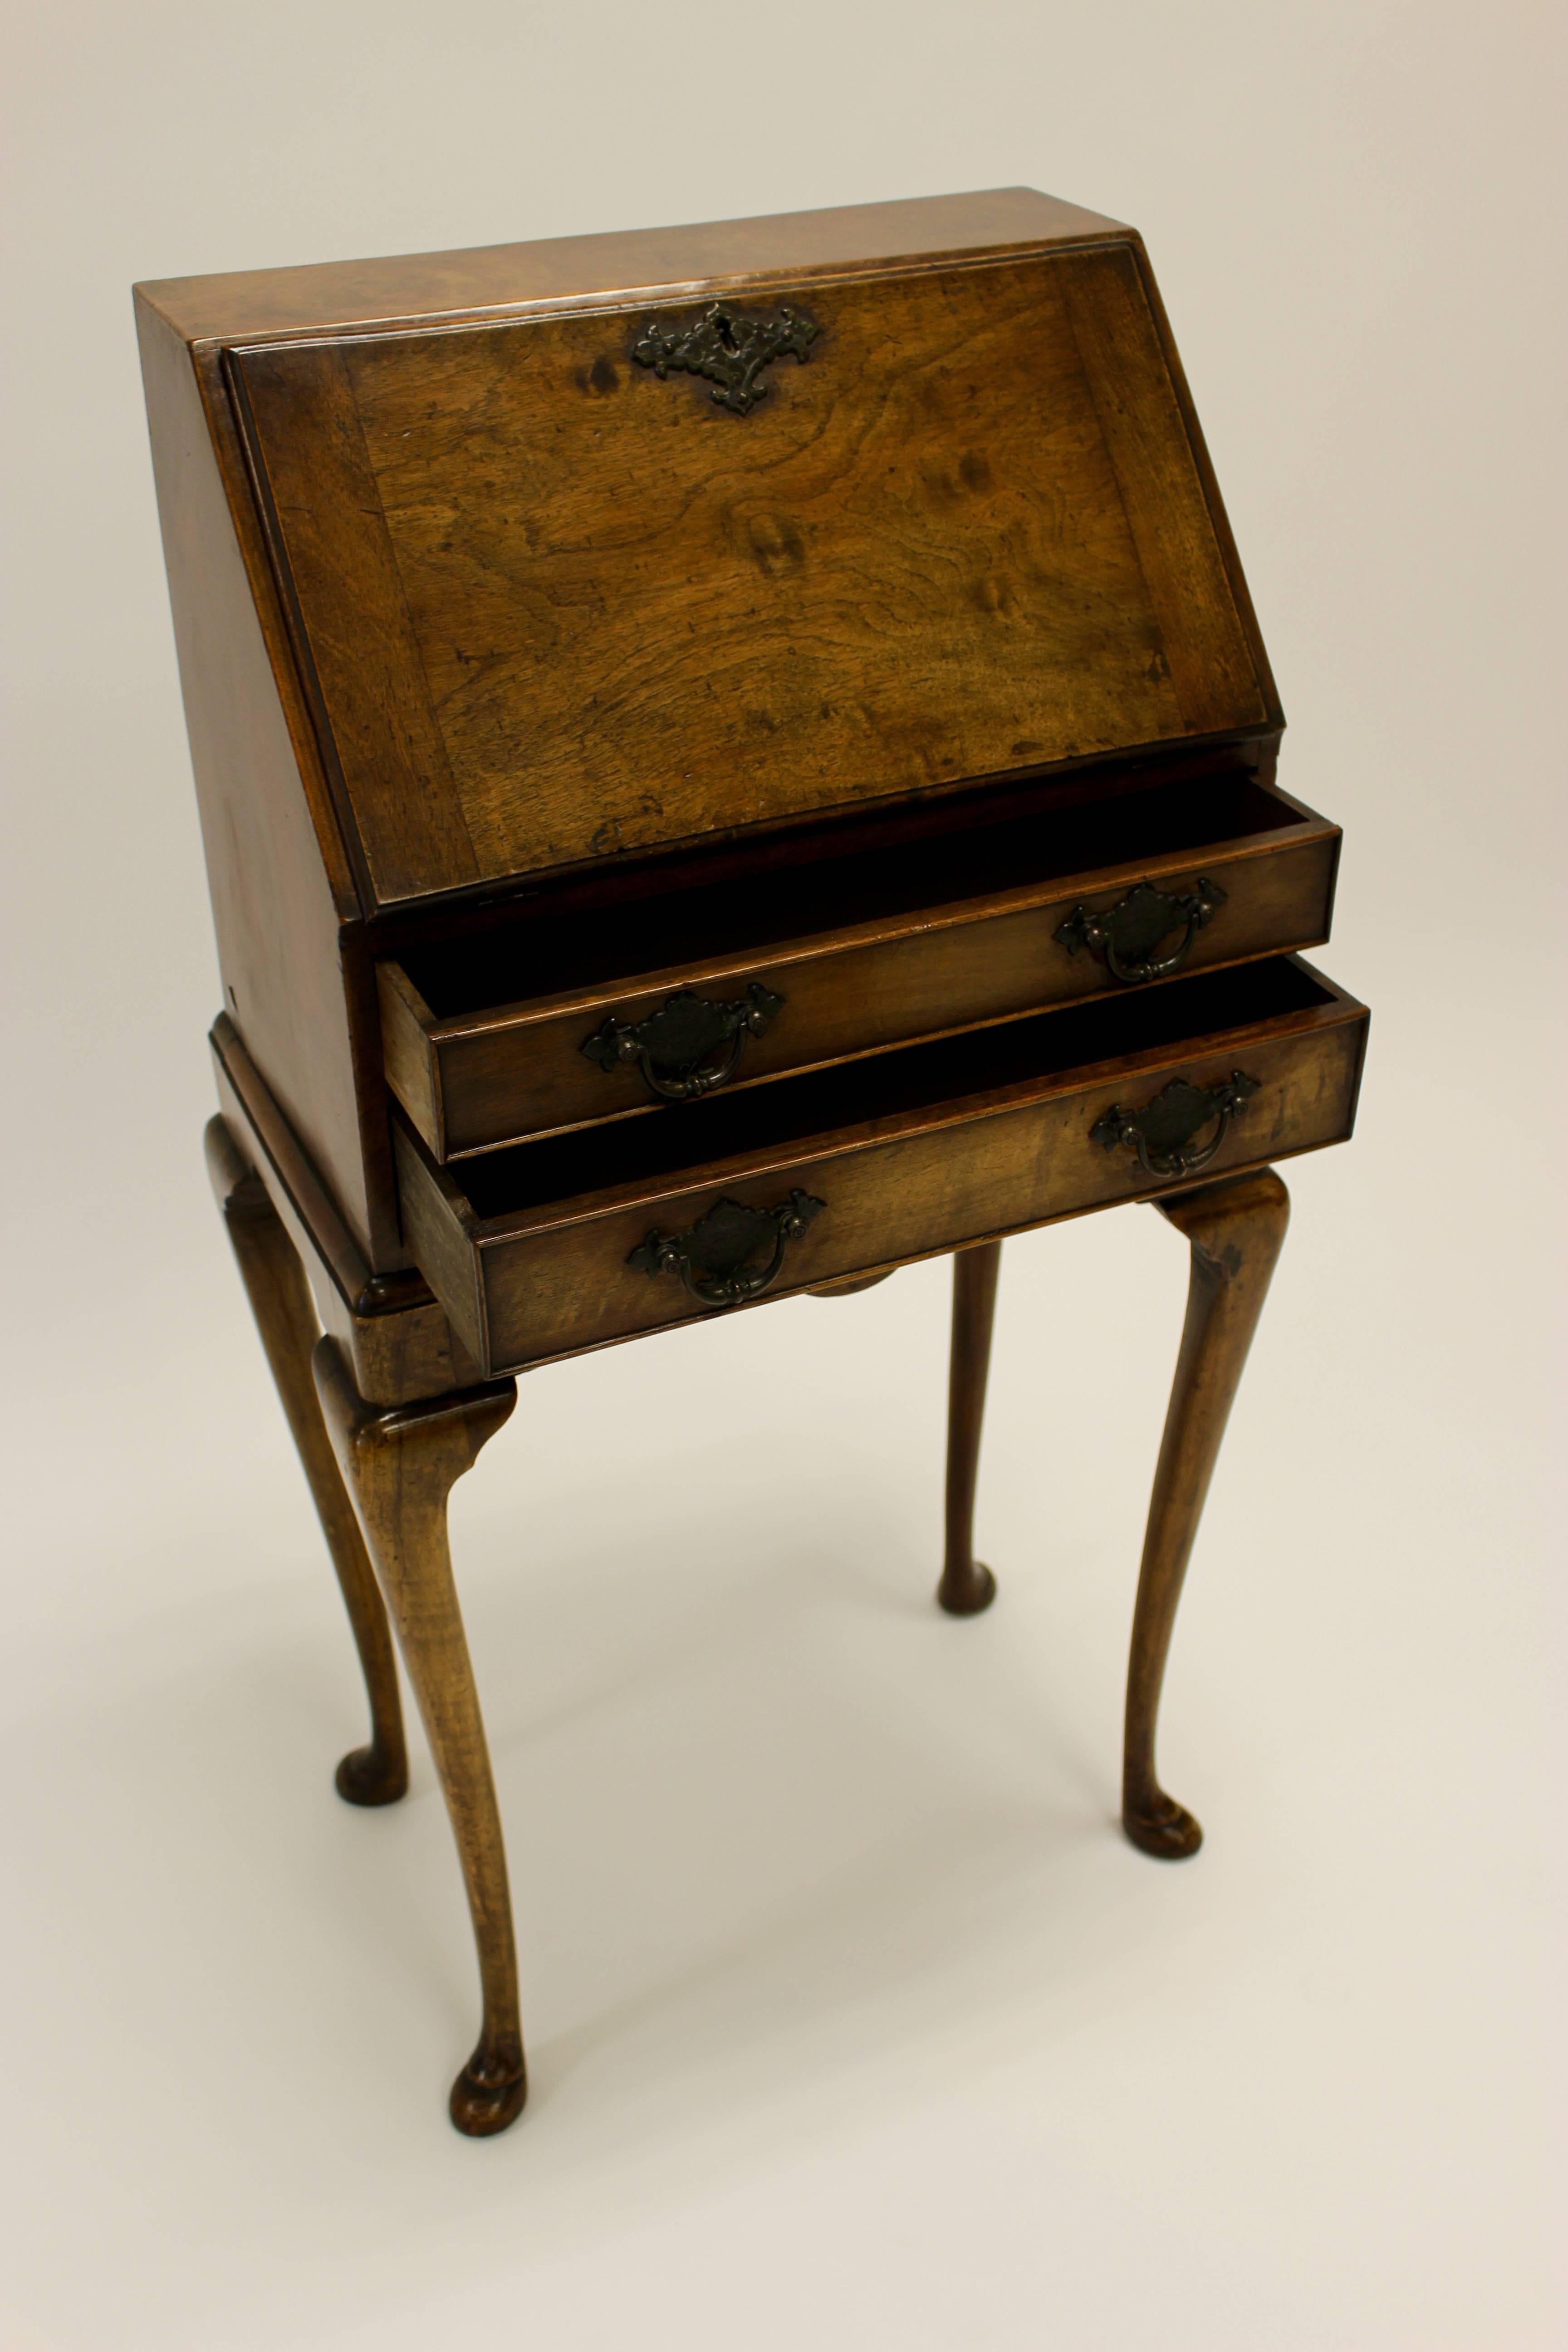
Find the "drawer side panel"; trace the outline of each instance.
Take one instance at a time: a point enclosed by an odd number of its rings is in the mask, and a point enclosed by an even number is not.
[[[437,1158],[444,1157],[444,1120],[440,1063],[430,1040],[431,1014],[400,965],[384,959],[375,967],[386,1082]]]
[[[395,1119],[394,1145],[405,1241],[462,1342],[489,1378],[489,1339],[477,1256],[455,1202],[437,1172],[429,1169]]]

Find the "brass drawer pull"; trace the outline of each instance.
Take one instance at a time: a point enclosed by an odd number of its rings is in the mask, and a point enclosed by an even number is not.
[[[1200,1089],[1183,1077],[1173,1079],[1142,1111],[1127,1112],[1116,1104],[1090,1129],[1090,1139],[1110,1150],[1123,1145],[1132,1146],[1145,1172],[1160,1179],[1196,1174],[1214,1160],[1225,1140],[1232,1118],[1242,1115],[1247,1099],[1259,1090],[1260,1082],[1237,1070],[1227,1082]],[[1208,1142],[1193,1149],[1193,1139],[1212,1124],[1215,1129]]]
[[[1082,947],[1100,948],[1113,978],[1128,986],[1167,976],[1182,964],[1196,934],[1226,901],[1226,893],[1208,878],[1201,877],[1191,892],[1174,896],[1142,880],[1114,908],[1098,916],[1080,903],[1053,934],[1072,956]],[[1167,956],[1156,957],[1152,951],[1178,928],[1184,935]]]
[[[641,1244],[630,1253],[626,1264],[651,1276],[677,1272],[689,1293],[707,1307],[724,1307],[746,1302],[767,1289],[781,1271],[788,1242],[799,1238],[826,1204],[796,1187],[786,1201],[764,1212],[724,1196],[685,1234],[668,1235],[652,1228]],[[756,1263],[761,1252],[772,1244],[766,1263]]]
[[[609,1016],[596,1032],[582,1043],[581,1052],[608,1075],[623,1064],[638,1061],[646,1083],[658,1097],[676,1101],[698,1098],[722,1086],[734,1074],[746,1037],[763,1035],[786,1000],[753,981],[743,998],[723,1003],[703,999],[689,988],[671,994],[661,1009],[637,1024],[626,1024]],[[712,1058],[720,1047],[726,1048],[716,1061]]]
[[[766,396],[770,385],[760,380],[763,369],[784,353],[804,363],[820,330],[815,321],[785,306],[767,316],[745,312],[727,303],[715,302],[697,320],[672,330],[654,320],[647,322],[631,352],[634,361],[663,379],[671,371],[694,374],[713,383],[712,402],[730,412],[743,417]]]

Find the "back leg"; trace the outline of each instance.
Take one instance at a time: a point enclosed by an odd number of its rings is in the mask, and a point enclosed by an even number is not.
[[[1002,1244],[998,1241],[973,1245],[954,1254],[945,1519],[945,1555],[937,1597],[944,1612],[963,1616],[979,1613],[990,1605],[997,1591],[992,1570],[973,1557],[973,1528],[979,1454]]]
[[[311,1355],[321,1331],[304,1268],[260,1179],[246,1167],[221,1117],[213,1118],[205,1133],[208,1169],[282,1406],[313,1498],[354,1633],[370,1703],[371,1740],[343,1757],[335,1773],[338,1792],[348,1802],[369,1807],[395,1801],[407,1788],[407,1763],[395,1659],[384,1605],[325,1428],[311,1371]]]

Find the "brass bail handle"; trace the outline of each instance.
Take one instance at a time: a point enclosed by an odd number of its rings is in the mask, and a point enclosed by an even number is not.
[[[1162,1181],[1198,1174],[1213,1161],[1226,1140],[1232,1119],[1242,1115],[1249,1098],[1260,1090],[1259,1081],[1237,1069],[1227,1080],[1208,1087],[1196,1087],[1183,1076],[1173,1079],[1141,1110],[1126,1111],[1117,1103],[1089,1129],[1090,1139],[1109,1150],[1131,1147],[1146,1174]],[[1195,1139],[1212,1127],[1214,1132],[1201,1144]]]
[[[689,989],[675,992],[658,1011],[634,1025],[610,1016],[581,1046],[580,1051],[608,1075],[625,1064],[636,1062],[650,1092],[668,1101],[697,1100],[725,1085],[735,1073],[746,1039],[764,1035],[786,1000],[755,981],[742,997],[726,1003],[706,999]]]
[[[1167,976],[1182,965],[1197,934],[1226,902],[1226,893],[1209,878],[1200,877],[1190,892],[1175,895],[1142,880],[1115,907],[1098,915],[1080,903],[1053,936],[1073,956],[1085,947],[1100,950],[1112,976],[1122,985],[1137,985]],[[1174,949],[1162,957],[1152,951],[1179,928],[1182,935]]]
[[[652,1228],[625,1263],[650,1276],[675,1273],[689,1295],[706,1307],[720,1308],[742,1305],[765,1292],[781,1272],[789,1243],[799,1239],[827,1204],[795,1187],[785,1201],[762,1211],[729,1197],[721,1198],[699,1223],[684,1234],[668,1234]],[[765,1262],[758,1263],[763,1249],[770,1249]]]

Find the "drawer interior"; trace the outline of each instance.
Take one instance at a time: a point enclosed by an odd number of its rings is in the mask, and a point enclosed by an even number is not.
[[[679,1171],[809,1141],[842,1130],[1030,1085],[1085,1066],[1154,1053],[1220,1033],[1338,1003],[1335,992],[1296,958],[1282,957],[1188,978],[1160,990],[1110,998],[832,1067],[733,1096],[717,1095],[668,1119],[640,1120],[544,1139],[488,1154],[447,1171],[479,1221],[569,1201],[584,1193],[655,1181]]]
[[[719,884],[694,884],[629,903],[563,913],[521,908],[499,929],[404,950],[402,966],[436,1020],[452,1020],[500,1006],[728,955],[747,954],[847,926],[918,917],[925,909],[1054,883],[1110,866],[1205,849],[1315,824],[1291,801],[1233,771],[995,817],[960,831],[950,828],[773,867],[764,865]]]

